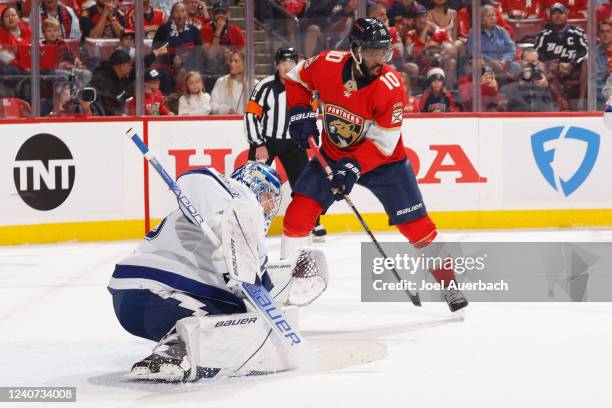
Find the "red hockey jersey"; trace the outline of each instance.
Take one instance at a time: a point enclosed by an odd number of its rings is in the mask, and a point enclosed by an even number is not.
[[[403,85],[397,72],[385,63],[379,76],[370,82],[352,80],[352,72],[353,60],[350,53],[345,51],[325,51],[301,63],[289,73],[289,78],[286,82],[287,108],[298,106],[309,106],[313,92],[318,93],[323,112],[323,125],[322,144],[325,154],[333,160],[348,157],[357,161],[364,173],[384,164],[401,160],[406,157],[401,136],[401,128],[406,98]]]

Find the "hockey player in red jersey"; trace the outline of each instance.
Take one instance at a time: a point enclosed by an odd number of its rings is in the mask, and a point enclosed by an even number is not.
[[[281,256],[288,257],[298,248],[303,246],[319,215],[325,212],[335,201],[342,200],[344,195],[350,193],[355,183],[368,188],[381,202],[389,218],[390,225],[394,225],[416,248],[425,248],[437,235],[436,226],[427,214],[414,173],[407,159],[401,135],[405,94],[399,75],[393,68],[386,64],[392,57],[392,39],[384,25],[378,19],[360,19],[354,21],[350,34],[350,51],[325,51],[299,64],[290,73],[286,85],[290,136],[302,148],[308,148],[307,138],[312,135],[318,138],[319,134],[316,124],[317,113],[313,111],[310,103],[313,92],[318,92],[323,112],[323,131],[321,151],[334,171],[332,179],[328,180],[317,159],[313,158],[304,169],[294,187],[294,196],[286,211],[284,220]],[[464,308],[468,303],[462,293],[454,289],[447,289],[442,293],[452,312]],[[435,279],[447,283],[454,279],[453,270],[432,270]]]

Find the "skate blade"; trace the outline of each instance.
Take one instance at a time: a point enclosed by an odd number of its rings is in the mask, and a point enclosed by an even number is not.
[[[136,369],[130,372],[122,377],[123,380],[128,381],[142,381],[165,382],[182,382],[184,377],[184,373],[178,371],[173,373],[167,372],[152,373],[145,369],[140,370]]]
[[[466,314],[465,307],[454,312],[452,313],[454,314],[456,319],[460,321],[465,321]]]

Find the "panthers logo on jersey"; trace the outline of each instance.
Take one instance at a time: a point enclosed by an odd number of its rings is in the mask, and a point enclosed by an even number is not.
[[[342,148],[352,145],[361,139],[364,126],[364,119],[337,105],[327,104],[324,110],[324,121],[328,136],[335,145]]]

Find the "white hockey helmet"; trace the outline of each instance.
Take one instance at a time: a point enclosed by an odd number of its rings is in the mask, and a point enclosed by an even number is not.
[[[274,209],[271,213],[267,213],[266,217],[270,220],[274,217],[280,208],[281,194],[281,186],[282,184],[280,176],[276,170],[271,167],[264,164],[253,161],[249,161],[237,169],[231,174],[231,178],[236,180],[246,185],[255,195],[258,201],[264,206],[265,203],[262,203],[262,194],[266,192],[272,192],[275,204]]]

